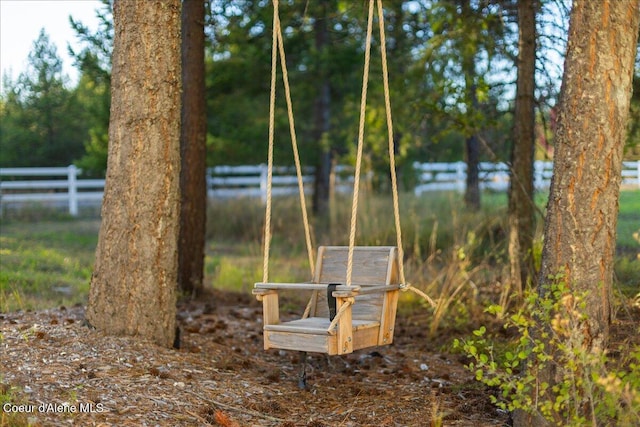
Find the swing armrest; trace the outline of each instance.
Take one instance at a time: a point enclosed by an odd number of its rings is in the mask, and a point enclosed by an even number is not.
[[[325,291],[327,288],[327,284],[309,283],[264,283],[260,282],[254,284],[253,295],[264,295],[274,291],[282,290]],[[401,284],[394,284],[392,285],[378,285],[370,286],[350,285],[352,286],[341,285],[337,286],[333,294],[336,297],[347,297],[351,296],[372,294],[395,291],[401,288]]]
[[[362,287],[357,295],[363,295],[379,293],[395,291],[401,288],[401,284],[395,284],[391,285],[379,285]]]
[[[284,290],[323,291],[327,291],[327,284],[309,283],[261,283],[255,283],[253,291],[253,295],[260,295],[268,293],[271,291]],[[362,288],[359,286],[354,286],[338,285],[334,291],[333,295],[337,297],[345,297],[358,295]]]

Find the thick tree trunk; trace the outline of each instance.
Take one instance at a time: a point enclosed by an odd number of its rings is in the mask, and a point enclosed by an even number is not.
[[[86,315],[91,325],[110,334],[133,335],[152,340],[161,345],[170,346],[174,343],[176,306],[178,227],[180,198],[179,187],[180,159],[179,149],[181,72],[180,55],[180,0],[150,1],[122,0],[114,3],[114,20],[115,34],[113,55],[112,96],[109,132],[109,154],[100,232]]]
[[[616,228],[622,156],[631,95],[633,67],[637,43],[640,8],[640,1],[598,0],[574,0],[573,5],[555,144],[554,170],[545,224],[545,238],[539,282],[539,294],[548,295],[553,280],[561,280],[578,292],[586,292],[585,314],[589,317],[581,329],[585,351],[601,354],[606,348],[611,317],[610,303],[616,235]],[[550,363],[548,368],[538,375],[540,382],[547,382],[551,387],[556,383],[553,369]],[[518,412],[514,420],[514,426],[540,425],[537,421]]]
[[[201,293],[203,288],[204,255],[207,199],[206,186],[206,105],[205,100],[204,35],[205,0],[183,0],[182,19],[182,73],[183,89],[182,93],[181,172],[180,183],[182,198],[180,218],[179,257],[179,285],[183,292],[193,295]]]
[[[631,95],[631,86],[638,31],[638,1],[604,1],[576,0],[573,7],[562,93],[555,140],[554,172],[545,227],[545,240],[540,280],[542,284],[549,283],[549,275],[564,274],[563,279],[576,290],[589,291],[587,311],[590,318],[591,326],[587,340],[593,348],[603,349],[606,343],[610,316],[610,293],[612,281],[622,157]],[[546,293],[546,286],[541,286],[540,293]]]
[[[521,294],[528,280],[534,273],[532,251],[535,228],[535,216],[533,174],[535,138],[535,105],[534,101],[536,46],[536,0],[518,1],[518,17],[519,37],[517,86],[515,103],[514,136],[511,158],[511,176],[509,192],[509,238],[508,245],[512,291]]]

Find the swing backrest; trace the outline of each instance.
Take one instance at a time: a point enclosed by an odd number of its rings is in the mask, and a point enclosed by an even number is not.
[[[358,286],[364,291],[369,287],[399,284],[398,271],[398,251],[396,247],[388,246],[380,246],[366,247],[360,246],[354,248],[353,258],[352,285]],[[332,283],[345,284],[348,255],[348,246],[323,246],[319,248],[314,283]],[[380,321],[385,305],[386,292],[377,292],[358,296],[352,308],[352,318],[359,320]],[[328,317],[328,307],[325,292],[320,292],[311,311],[311,316],[322,317]]]

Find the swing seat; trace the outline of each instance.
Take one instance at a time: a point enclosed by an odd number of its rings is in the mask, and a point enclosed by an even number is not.
[[[324,246],[319,248],[313,281],[306,283],[255,283],[253,293],[263,304],[264,350],[272,348],[321,353],[332,355],[347,354],[359,349],[375,346],[390,345],[393,340],[397,304],[400,285],[398,277],[399,263],[397,247],[354,247],[352,277],[352,286],[337,285],[331,294],[336,300],[336,318],[331,322],[326,295],[328,284],[345,283],[348,254],[348,246]],[[311,291],[309,316],[298,320],[280,322],[278,292],[286,290]]]

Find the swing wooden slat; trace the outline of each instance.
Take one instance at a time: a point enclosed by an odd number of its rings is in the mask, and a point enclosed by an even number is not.
[[[395,317],[400,286],[398,275],[399,264],[397,247],[354,247],[352,278],[359,284],[350,286],[338,285],[332,294],[336,299],[339,311],[336,327],[332,329],[326,297],[327,283],[345,283],[348,253],[348,247],[331,246],[319,248],[314,279],[309,283],[256,283],[253,292],[263,303],[263,319],[264,345],[265,349],[276,348],[290,350],[325,353],[330,355],[350,353],[358,349],[381,345],[392,344],[395,325]],[[284,290],[304,290],[313,292],[309,317],[287,322],[280,322],[278,292]]]

